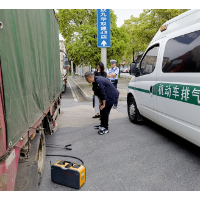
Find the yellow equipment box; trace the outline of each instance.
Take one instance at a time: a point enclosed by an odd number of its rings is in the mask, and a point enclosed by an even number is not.
[[[63,161],[61,160],[51,166],[51,178],[53,182],[60,184],[78,189],[85,183],[86,175],[86,170],[84,166],[79,164],[75,164],[68,161]]]

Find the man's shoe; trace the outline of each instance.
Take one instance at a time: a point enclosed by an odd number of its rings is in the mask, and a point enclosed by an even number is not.
[[[97,125],[93,127],[96,129],[101,129],[102,128],[101,125]]]
[[[113,109],[116,109],[118,107],[115,105],[113,105]]]
[[[98,134],[102,135],[106,133],[109,133],[109,130],[103,127],[102,128],[99,132],[98,130]]]
[[[96,115],[91,118],[100,118],[100,115]]]

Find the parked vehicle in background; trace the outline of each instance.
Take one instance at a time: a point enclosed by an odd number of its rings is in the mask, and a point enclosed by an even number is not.
[[[59,41],[60,51],[60,70],[62,75],[63,85],[63,91],[61,92],[65,92],[65,91],[67,84],[67,73],[69,69],[70,65],[69,67],[69,62],[66,51],[66,46],[65,48],[64,41],[62,40]]]
[[[36,190],[41,180],[44,168],[46,151],[45,139],[45,135],[50,135],[55,132],[57,128],[56,123],[57,118],[60,112],[62,85],[62,79],[60,71],[59,44],[59,39],[58,24],[54,10],[0,10],[0,90],[0,151],[0,190]]]
[[[123,73],[127,73],[128,72],[128,68],[124,68],[123,71]]]
[[[166,22],[156,34],[143,55],[137,67],[135,62],[130,65],[130,72],[133,76],[129,84],[129,89],[127,97],[127,105],[128,115],[131,122],[136,123],[142,120],[142,116],[147,118],[199,146],[200,146],[200,125],[199,121],[200,105],[200,10],[190,10]]]
[[[129,73],[129,69],[127,68],[125,72],[128,73]]]

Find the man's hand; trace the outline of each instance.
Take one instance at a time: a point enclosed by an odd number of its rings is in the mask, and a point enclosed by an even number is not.
[[[102,110],[104,109],[106,104],[106,100],[103,100],[101,104],[99,104],[99,109]],[[103,104],[102,105],[102,103],[103,103]]]
[[[100,110],[103,110],[105,107],[105,105],[101,105],[100,108]]]

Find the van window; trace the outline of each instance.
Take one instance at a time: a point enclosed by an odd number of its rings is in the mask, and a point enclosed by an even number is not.
[[[135,60],[137,68],[143,55],[142,53],[141,55],[137,56],[136,60]]]
[[[141,65],[140,70],[141,68],[141,74],[144,75],[152,73],[154,70],[156,65],[158,53],[159,47],[158,45],[156,46],[155,46],[148,51],[141,62],[140,67]]]
[[[180,36],[169,40],[167,43],[165,48],[163,62],[162,67],[162,71],[165,73],[191,73],[200,72],[200,31],[196,31],[191,33]]]

